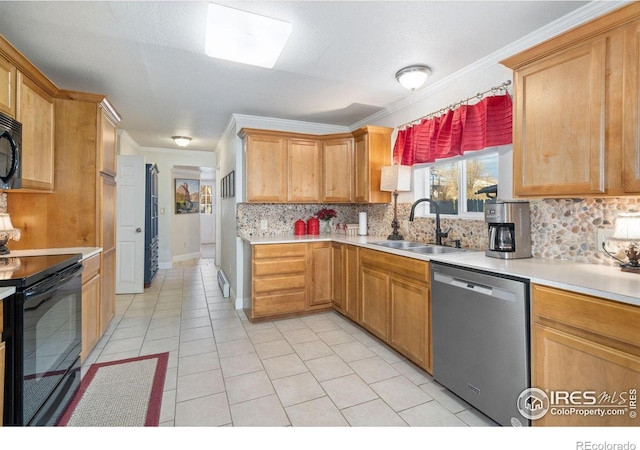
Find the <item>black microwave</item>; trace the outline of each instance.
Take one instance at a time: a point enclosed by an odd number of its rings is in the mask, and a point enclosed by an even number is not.
[[[0,189],[17,189],[22,187],[21,166],[22,125],[21,123],[4,114],[0,113]]]

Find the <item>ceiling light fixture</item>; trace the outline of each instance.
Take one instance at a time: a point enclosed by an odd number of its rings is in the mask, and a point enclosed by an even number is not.
[[[273,68],[292,31],[292,25],[287,22],[215,4],[209,3],[207,11],[207,21],[205,47],[205,53],[211,57],[247,64],[268,68]]]
[[[406,89],[413,91],[421,87],[431,73],[431,71],[427,66],[421,65],[412,65],[404,68],[398,71],[395,75],[398,82]]]
[[[181,136],[172,136],[172,138],[177,145],[181,147],[185,147],[189,144],[192,139],[191,137]]]

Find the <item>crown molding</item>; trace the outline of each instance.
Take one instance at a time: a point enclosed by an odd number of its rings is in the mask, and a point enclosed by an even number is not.
[[[329,134],[350,132],[349,126],[343,126],[318,123],[283,119],[237,114],[233,114],[232,118],[235,122],[236,132],[243,128],[254,128],[271,130],[284,131],[295,133],[316,134],[320,135]]]
[[[350,132],[368,124],[374,123],[448,88],[490,67],[497,65],[499,61],[509,57],[582,24],[628,4],[635,0],[613,1],[600,1],[596,0],[540,28],[518,40],[480,59],[447,77],[432,84],[403,99],[389,105],[385,108],[350,126]]]

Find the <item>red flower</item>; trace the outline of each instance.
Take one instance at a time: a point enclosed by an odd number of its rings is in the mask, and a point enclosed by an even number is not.
[[[318,219],[321,220],[329,220],[329,219],[337,217],[337,213],[334,209],[322,208],[315,214]]]

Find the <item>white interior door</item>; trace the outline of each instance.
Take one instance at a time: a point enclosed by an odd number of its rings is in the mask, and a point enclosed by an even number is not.
[[[145,157],[134,155],[117,155],[117,213],[116,264],[116,294],[139,293],[144,292],[144,256],[145,200]]]

